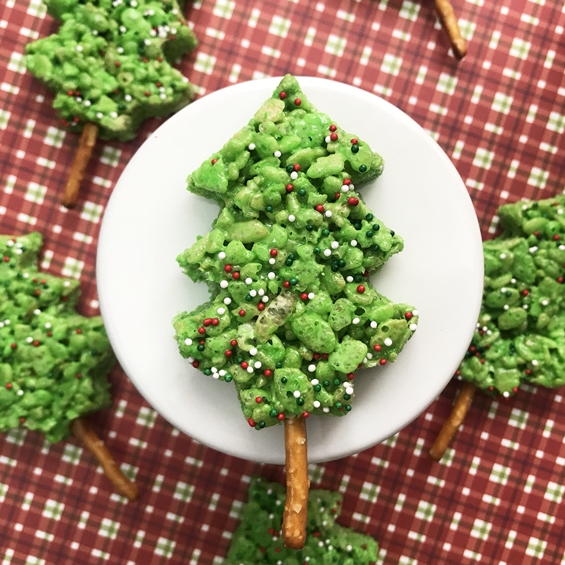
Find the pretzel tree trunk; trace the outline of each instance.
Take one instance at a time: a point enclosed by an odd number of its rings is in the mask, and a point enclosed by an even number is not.
[[[469,382],[465,382],[462,387],[453,405],[452,410],[448,418],[444,423],[437,437],[429,451],[430,456],[438,462],[444,454],[449,444],[462,423],[472,403],[477,388]]]
[[[309,484],[308,473],[306,423],[303,417],[285,419],[286,491],[286,497],[283,520],[283,534],[285,546],[294,549],[299,549],[304,546],[306,535],[307,513]]]
[[[467,52],[467,41],[462,37],[455,13],[449,0],[434,0],[436,10],[442,25],[448,36],[452,48],[457,59],[462,59]]]
[[[85,171],[95,147],[98,135],[98,126],[91,123],[86,123],[83,128],[71,167],[63,196],[63,205],[70,208],[76,205],[78,198],[81,183],[83,179]]]
[[[98,436],[89,423],[84,418],[78,418],[72,422],[71,428],[73,433],[94,456],[102,467],[107,478],[111,481],[118,493],[126,497],[130,500],[136,499],[138,495],[138,489],[136,484],[131,481],[123,474],[118,465],[104,443]]]

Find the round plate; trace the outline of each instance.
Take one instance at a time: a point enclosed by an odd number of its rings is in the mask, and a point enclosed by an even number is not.
[[[120,364],[147,401],[173,425],[202,443],[229,454],[259,462],[280,463],[284,461],[283,426],[257,431],[249,427],[241,412],[233,384],[215,381],[196,370],[178,353],[171,321],[176,313],[194,308],[208,299],[207,286],[187,279],[175,262],[176,255],[193,243],[197,235],[207,233],[218,211],[216,204],[185,191],[186,176],[241,128],[278,84],[280,77],[242,83],[214,92],[189,105],[161,125],[139,149],[124,170],[112,194],[103,219],[97,257],[97,279],[102,315]],[[394,364],[358,373],[353,410],[346,417],[316,416],[308,420],[309,458],[313,462],[335,459],[359,452],[389,437],[417,417],[446,385],[464,355],[478,316],[482,291],[483,265],[481,238],[475,212],[463,182],[447,156],[425,131],[398,108],[370,93],[345,84],[320,78],[298,77],[303,90],[316,107],[330,115],[341,127],[367,141],[385,159],[384,175],[361,190],[376,215],[405,239],[405,251],[395,256],[371,279],[377,290],[393,300],[414,305],[421,315],[418,329]]]

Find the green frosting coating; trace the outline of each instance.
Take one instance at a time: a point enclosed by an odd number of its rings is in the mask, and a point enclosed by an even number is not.
[[[503,231],[500,237],[484,242],[485,280],[482,309],[472,342],[457,374],[480,388],[510,396],[524,382],[550,387],[557,387],[565,384],[565,205],[565,196],[561,195],[554,198],[537,201],[521,201],[503,206],[498,210]]]
[[[314,565],[368,565],[376,562],[379,550],[377,542],[372,538],[337,524],[336,520],[341,510],[341,494],[324,490],[312,490],[309,497],[308,510],[307,536],[304,549],[294,550],[285,547],[280,533],[285,494],[283,486],[277,483],[269,483],[259,478],[253,478],[250,486],[248,503],[243,508],[240,525],[234,534],[225,563],[229,565]]]
[[[393,303],[373,289],[367,276],[403,248],[403,240],[370,212],[358,191],[358,186],[381,174],[382,160],[365,142],[341,129],[326,115],[313,109],[294,77],[287,75],[249,123],[188,177],[188,190],[217,200],[222,208],[210,231],[177,257],[181,268],[194,280],[209,283],[212,299],[192,312],[181,313],[173,321],[181,354],[212,378],[235,382],[242,410],[250,425],[258,429],[278,423],[285,418],[309,413],[343,415],[350,411],[354,390],[354,372],[360,367],[372,367],[394,361],[416,328],[418,316],[410,305]]]
[[[68,435],[70,422],[83,414],[101,409],[110,403],[109,386],[105,376],[115,361],[100,317],[84,317],[75,312],[80,283],[38,272],[36,264],[39,251],[42,245],[42,237],[38,232],[19,237],[0,236],[0,430],[5,431],[18,426],[43,431],[50,442],[59,441]]]
[[[49,12],[61,21],[60,29],[55,34],[28,44],[26,50],[26,65],[31,72],[55,91],[54,108],[71,129],[79,129],[87,122],[99,125],[101,137],[121,140],[132,139],[141,121],[150,116],[163,116],[175,111],[190,101],[194,92],[187,79],[170,64],[196,45],[195,37],[188,27],[177,0],[45,0]]]

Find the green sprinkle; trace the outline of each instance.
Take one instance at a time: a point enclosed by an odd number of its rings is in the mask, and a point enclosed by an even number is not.
[[[324,228],[321,233],[323,237],[324,236],[328,236],[330,233],[330,231],[326,228]]]
[[[344,406],[345,411],[349,412],[350,410],[351,412],[351,405],[347,404],[345,405]]]
[[[304,399],[301,397],[297,398],[296,401],[297,405],[301,405],[300,406],[304,404]]]
[[[366,172],[367,168],[367,166],[363,164],[361,166],[360,164],[359,170],[361,173]]]
[[[296,277],[292,277],[290,280],[291,285],[293,285],[293,286],[297,284],[298,283],[298,279]]]
[[[333,381],[336,386],[340,384],[341,384],[341,379],[337,378],[335,378],[334,381]]]
[[[375,232],[379,231],[380,227],[380,225],[376,223],[371,226],[372,228]]]
[[[270,410],[269,415],[272,417],[276,417],[278,413],[276,409],[275,410],[274,408]]]
[[[334,405],[337,408],[341,408],[342,404],[340,403],[342,402],[336,401]]]
[[[355,154],[356,152],[357,154],[359,150],[359,146],[355,144],[351,146],[351,152]]]
[[[373,214],[369,213],[365,216],[365,218],[368,222],[369,220],[369,222],[373,220],[374,216]]]
[[[281,379],[281,383],[286,384],[288,380],[286,377],[282,377]]]
[[[203,351],[205,348],[206,347],[202,344],[199,344],[197,347],[198,351]]]
[[[373,237],[374,233],[370,230],[369,229],[366,233],[366,236],[369,238]]]
[[[232,375],[228,374],[227,373],[224,377],[224,381],[227,382],[231,382],[233,378]]]
[[[313,388],[315,392],[320,392],[322,387],[320,386],[322,385],[318,384],[316,386],[315,384]]]
[[[211,369],[207,368],[203,370],[203,373],[208,376],[211,375]]]

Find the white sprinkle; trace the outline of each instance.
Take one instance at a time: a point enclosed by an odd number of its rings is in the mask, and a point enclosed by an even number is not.
[[[390,337],[386,337],[383,341],[384,345],[387,346],[391,346],[393,342],[391,338]]]
[[[350,241],[350,245],[353,247],[356,247],[358,244],[357,240],[354,239]]]
[[[539,365],[539,361],[534,359],[534,360],[531,361],[531,363],[533,366],[537,366]]]
[[[414,316],[418,316],[419,314],[418,310],[414,309],[413,311],[412,309],[412,313]]]
[[[276,150],[273,154],[274,156],[278,158],[281,157],[282,153],[278,150]]]
[[[223,307],[219,307],[217,310],[217,312],[219,315],[223,315],[225,313],[225,309]]]
[[[251,289],[253,290],[250,290],[249,295],[253,297],[255,297],[257,295],[257,291],[255,289]]]
[[[525,304],[521,307],[526,310],[529,308],[528,304]]]
[[[265,290],[262,288],[261,288],[257,291],[259,296],[263,296],[265,294]]]
[[[321,410],[325,413],[329,413],[330,409],[327,407],[325,407]]]
[[[325,249],[323,252],[323,254],[324,256],[329,257],[331,254],[332,253],[330,249]]]
[[[316,365],[314,364],[310,364],[309,366],[308,364],[307,370],[310,372],[315,372],[316,370]]]
[[[92,103],[91,102],[90,100],[85,100],[83,103],[84,106],[86,107],[90,107]]]
[[[309,294],[308,292],[308,299],[311,300],[315,298],[315,294],[314,292],[310,292]]]
[[[499,256],[500,259],[503,260],[507,257],[506,253],[501,253]]]
[[[349,185],[351,191],[353,191],[355,188],[356,187],[352,184]]]
[[[373,354],[369,352],[368,352],[366,357],[368,358],[366,359],[371,359],[373,358]]]
[[[220,281],[220,287],[224,289],[228,287],[228,283],[229,284],[227,280],[224,280]]]
[[[276,261],[275,258],[270,258],[268,262],[272,265],[275,264]]]
[[[193,342],[191,338],[187,338],[184,340],[184,344],[188,346],[192,345]]]
[[[14,241],[12,240],[8,240],[6,243],[6,244],[8,247],[12,247],[14,245]]]
[[[244,281],[246,285],[251,285],[253,282],[252,278],[248,277]]]
[[[351,545],[347,545],[345,549],[347,550],[345,551],[351,552],[353,548],[352,547]]]
[[[314,386],[318,384],[319,384],[319,380],[316,378],[315,378],[311,380],[311,384]]]
[[[296,180],[298,177],[298,173],[295,171],[294,171],[290,173],[290,177],[292,180]]]
[[[255,150],[256,146],[254,143],[250,143],[248,146],[248,149],[251,151]]]
[[[213,372],[211,376],[213,377],[211,378],[218,380],[220,376],[219,373],[215,372]]]
[[[247,371],[250,375],[251,374],[255,371],[254,370],[252,366],[248,366]]]
[[[33,342],[33,338],[31,337],[27,337],[25,341],[28,343],[32,343]]]
[[[509,305],[505,304],[503,307],[504,310],[508,310],[509,309]]]
[[[293,393],[294,398],[298,398],[302,395],[301,394],[299,390],[295,390]]]
[[[517,282],[515,278],[512,278],[510,282],[513,284],[515,284]]]
[[[83,50],[83,46],[79,45],[78,44],[75,48],[77,52],[82,52]]]
[[[254,347],[249,350],[249,354],[252,356],[255,356],[256,355],[258,351],[257,348]]]
[[[356,325],[360,323],[360,318],[357,317],[353,318],[352,323],[352,324]]]
[[[341,191],[345,193],[349,191],[349,186],[345,185],[342,185],[341,187]]]
[[[326,210],[324,214],[325,216],[329,218],[332,217],[332,212],[330,210]]]
[[[297,219],[296,218],[293,214],[289,214],[288,217],[288,221],[292,223],[293,222]]]
[[[276,275],[274,272],[269,272],[267,276],[268,278],[268,279],[272,280],[275,279]]]
[[[227,254],[223,251],[220,251],[218,254],[218,258],[221,260],[225,259],[226,255]]]
[[[34,315],[39,315],[41,314],[41,310],[40,309],[36,309],[33,311]]]
[[[548,305],[550,301],[547,299],[543,299],[542,301],[541,299],[541,303],[543,306],[547,306]]]
[[[511,394],[507,391],[504,391],[502,394],[504,398],[508,398],[510,395]]]
[[[218,373],[220,377],[225,376],[226,374],[226,370],[222,369],[218,372]]]
[[[413,323],[409,325],[409,329],[412,331],[416,331],[417,327],[417,324]]]
[[[315,408],[319,408],[321,404],[318,400],[314,400],[316,401],[313,401],[313,405]]]
[[[231,304],[232,300],[230,297],[226,297],[225,299],[224,297],[223,303],[227,305]]]
[[[371,321],[370,323],[370,327],[374,329],[377,328],[378,325],[376,321]]]
[[[96,113],[96,118],[98,119],[102,119],[104,117],[103,113],[99,112]]]
[[[353,278],[351,275],[348,275],[346,278],[346,282],[350,283],[353,282],[354,279]]]
[[[257,369],[261,368],[262,364],[260,361],[256,361],[254,364],[254,367]]]
[[[192,357],[188,357],[187,360],[190,364],[191,363],[194,361],[194,358]]]
[[[565,244],[560,244],[559,246],[559,250],[565,250]]]
[[[538,248],[537,246],[533,246],[529,248],[529,252],[533,254],[533,253],[537,252]]]
[[[263,296],[262,299],[261,299],[263,303],[267,303],[269,301],[269,297],[267,296]]]
[[[25,392],[21,389],[17,391],[17,395],[20,396],[22,396],[24,393]]]
[[[339,242],[334,240],[335,241],[332,241],[330,245],[332,249],[336,249],[339,248]]]
[[[352,395],[354,393],[354,389],[349,387],[345,389],[345,393],[349,395]]]
[[[331,141],[331,140],[330,136],[326,136],[325,138],[325,142],[328,143],[332,142]]]
[[[68,281],[64,281],[63,286],[65,287],[69,287],[71,285],[70,281],[66,280]]]

